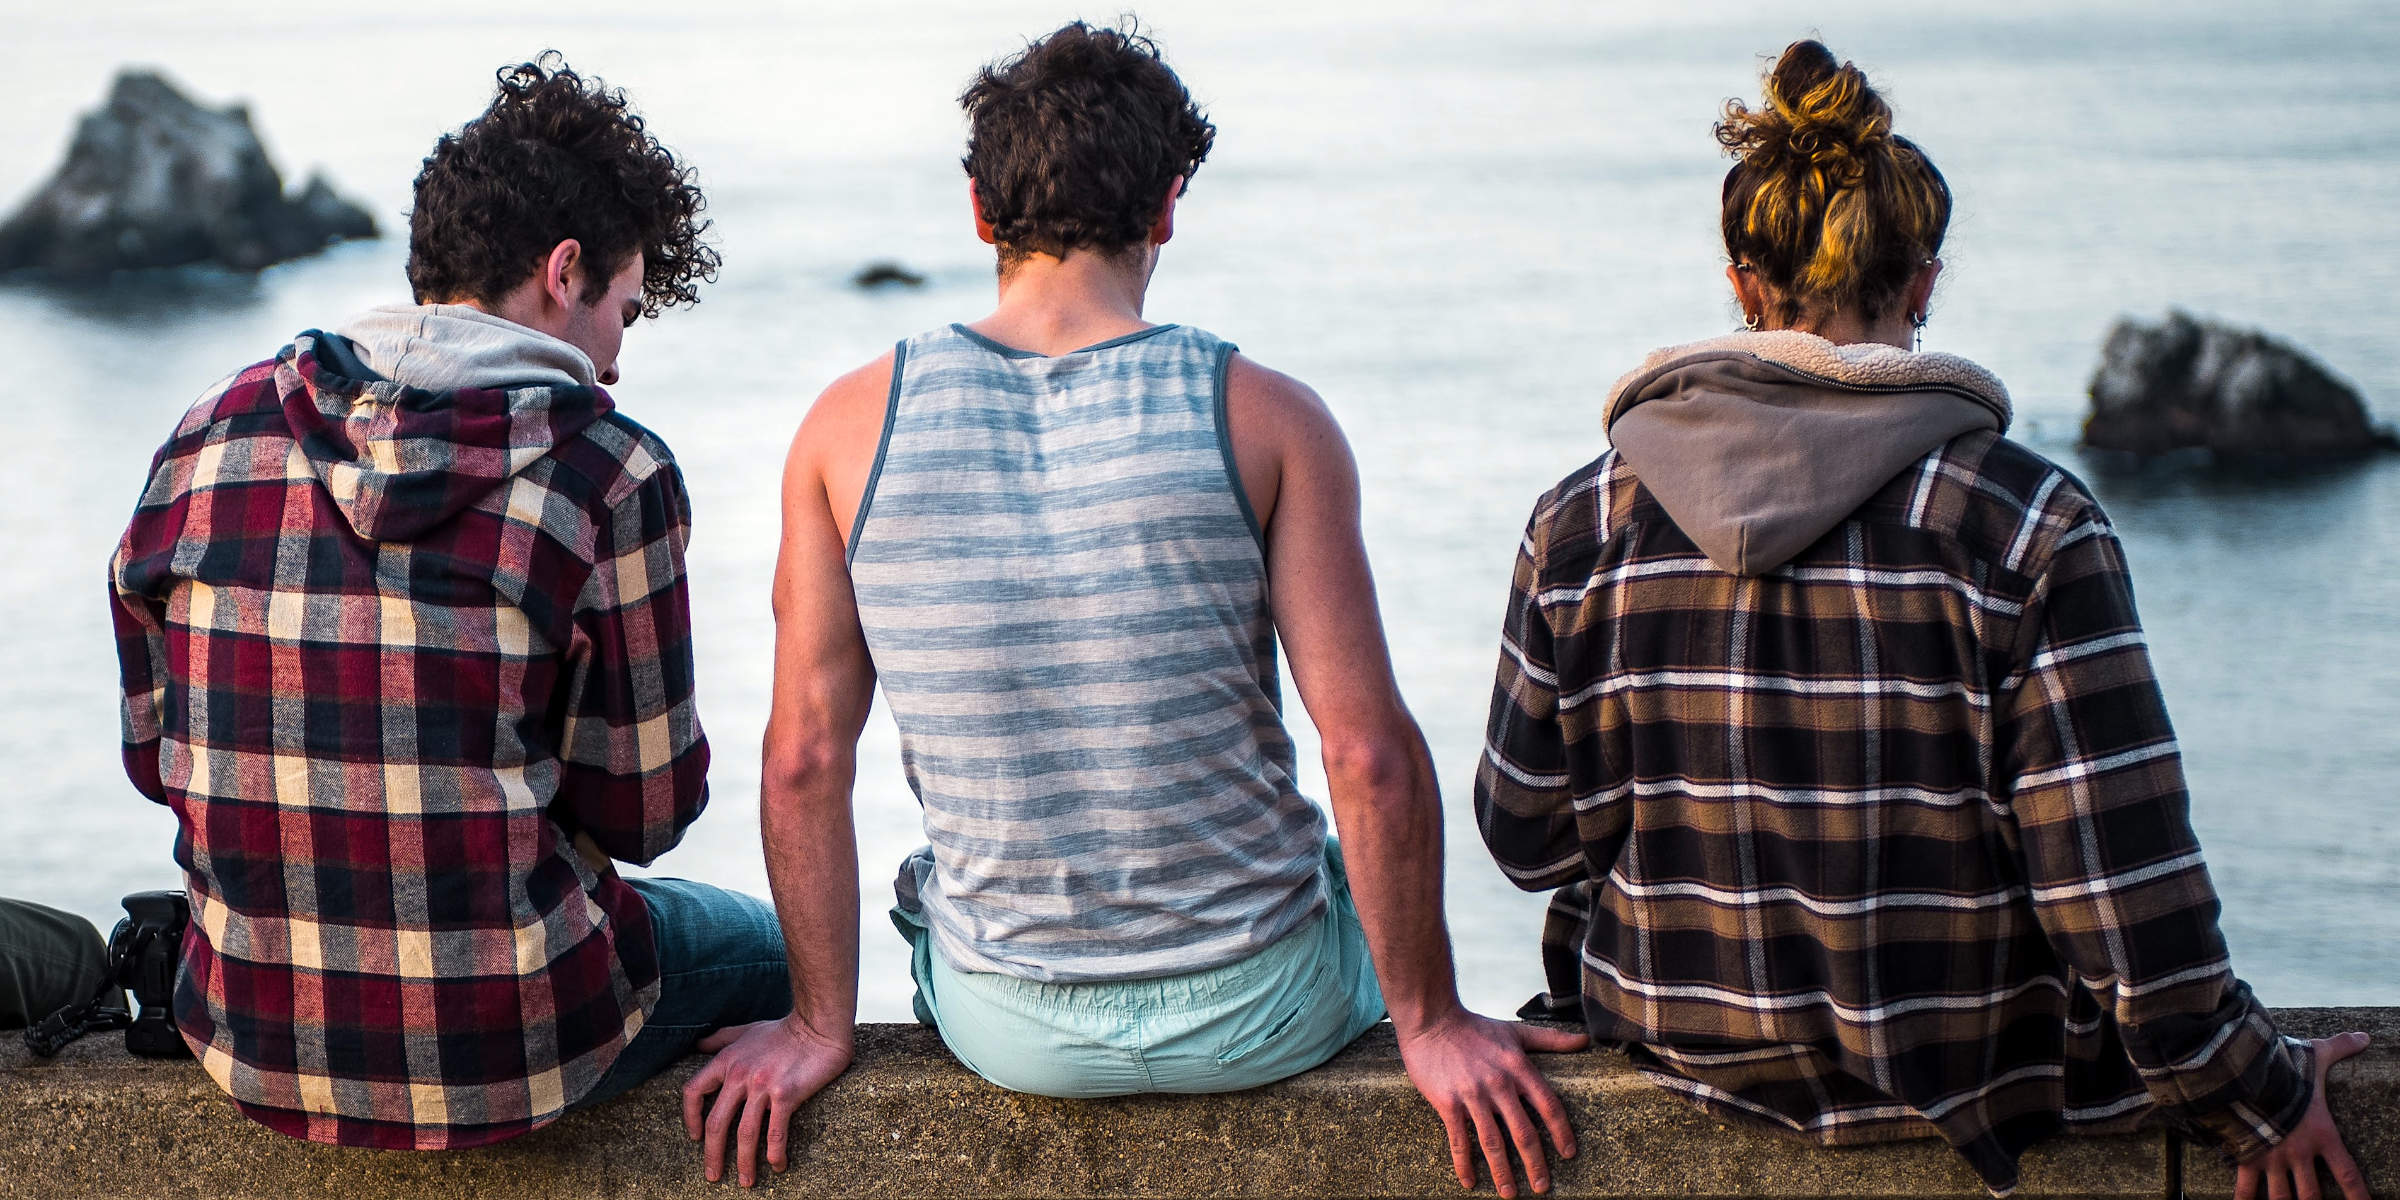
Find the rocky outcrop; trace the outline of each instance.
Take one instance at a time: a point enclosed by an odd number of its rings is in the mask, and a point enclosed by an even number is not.
[[[314,175],[296,196],[288,195],[241,104],[215,111],[196,104],[155,72],[131,70],[119,74],[103,107],[83,117],[61,168],[0,229],[0,272],[30,270],[68,279],[116,271],[207,263],[248,271],[317,251],[337,240],[378,236],[367,211],[337,195],[323,178]]]
[[[2175,311],[2157,326],[2122,318],[2110,332],[2089,390],[2092,406],[2082,434],[2086,446],[2146,456],[2196,447],[2233,461],[2297,461],[2342,459],[2396,446],[2391,432],[2374,427],[2358,392],[2299,349],[2257,331],[2237,329]]]
[[[853,275],[851,281],[854,286],[868,290],[895,285],[910,288],[921,287],[926,281],[926,277],[897,263],[889,261],[876,261],[862,268]]]

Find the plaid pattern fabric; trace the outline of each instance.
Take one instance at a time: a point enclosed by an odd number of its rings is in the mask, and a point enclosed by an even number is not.
[[[147,488],[111,564],[128,772],[142,793],[173,808],[194,913],[174,1015],[209,1073],[252,1119],[310,1141],[397,1148],[455,1148],[497,1141],[550,1121],[598,1081],[655,1001],[658,974],[647,911],[606,860],[649,861],[671,846],[705,801],[706,746],[696,721],[683,564],[689,507],[667,449],[588,388],[429,392],[333,376],[312,333],[203,395],[154,460]],[[414,537],[377,540],[353,529],[359,512]]]
[[[1933,451],[1788,565],[1754,577],[1715,570],[1611,450],[1538,503],[1516,569],[1475,808],[1488,846],[1508,875],[1526,890],[1558,889],[1543,938],[1549,990],[1525,1014],[1585,1020],[1598,1039],[1623,1046],[1652,1079],[1716,1113],[1836,1145],[1938,1133],[2000,1194],[2014,1185],[2018,1152],[2051,1132],[2124,1129],[2153,1111],[2238,1155],[2274,1142],[2302,1116],[2311,1093],[2307,1046],[2281,1037],[2228,962],[2215,898],[2189,825],[2178,753],[2150,667],[2119,545],[2106,517],[2072,476],[1998,435],[1975,432]]]

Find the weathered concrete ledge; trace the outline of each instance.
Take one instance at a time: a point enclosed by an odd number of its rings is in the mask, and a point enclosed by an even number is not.
[[[880,1024],[861,1028],[859,1062],[807,1109],[795,1132],[792,1168],[760,1189],[789,1197],[1457,1197],[1439,1124],[1407,1084],[1387,1025],[1324,1067],[1273,1087],[1234,1096],[1065,1101],[1003,1093],[959,1068],[929,1030]],[[730,1194],[700,1177],[698,1151],[681,1133],[678,1088],[703,1061],[695,1057],[617,1101],[498,1147],[443,1154],[332,1149],[286,1139],[241,1119],[195,1065],[130,1059],[115,1036],[99,1036],[50,1061],[31,1059],[12,1037],[0,1052],[0,1198],[80,1198],[487,1197],[644,1199]],[[1942,1144],[1926,1141],[1827,1152],[1712,1121],[1643,1081],[1614,1053],[1543,1059],[1577,1123],[1583,1155],[1558,1167],[1555,1194],[1565,1197],[1984,1197],[1985,1192]],[[2335,1072],[2331,1103],[2379,1197],[2400,1197],[2400,1008],[2283,1010],[2285,1029],[2311,1036],[2364,1027],[2377,1044]],[[2053,1141],[2028,1156],[2020,1197],[2158,1197],[2164,1193],[2163,1137],[2155,1134]],[[2186,1186],[2194,1197],[2229,1197],[2233,1178],[2208,1152],[2187,1151]]]

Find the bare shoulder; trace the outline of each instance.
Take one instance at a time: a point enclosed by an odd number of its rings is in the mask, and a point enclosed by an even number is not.
[[[1285,452],[1305,453],[1329,443],[1342,444],[1341,429],[1320,395],[1313,388],[1292,376],[1263,365],[1237,352],[1229,360],[1225,387],[1228,420],[1237,442],[1246,439],[1245,431],[1264,437]]]
[[[837,378],[821,392],[802,421],[795,445],[813,443],[838,451],[863,427],[871,429],[878,438],[888,402],[895,366],[895,353],[888,351],[872,361]]]
[[[829,516],[843,538],[849,536],[849,521],[864,490],[882,434],[895,366],[895,355],[889,351],[873,361],[836,379],[822,391],[800,424],[786,458],[784,488],[786,507],[803,502],[810,513],[822,511]]]

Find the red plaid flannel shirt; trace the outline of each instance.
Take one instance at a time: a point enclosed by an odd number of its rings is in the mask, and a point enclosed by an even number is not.
[[[696,719],[683,560],[689,505],[667,448],[590,388],[429,391],[336,375],[347,350],[312,332],[204,394],[154,460],[146,490],[111,564],[128,773],[142,793],[173,808],[194,913],[173,1012],[207,1071],[252,1119],[310,1141],[402,1148],[464,1147],[497,1141],[551,1121],[596,1084],[656,1001],[658,970],[646,907],[607,861],[648,862],[672,846],[705,802],[706,745]]]

